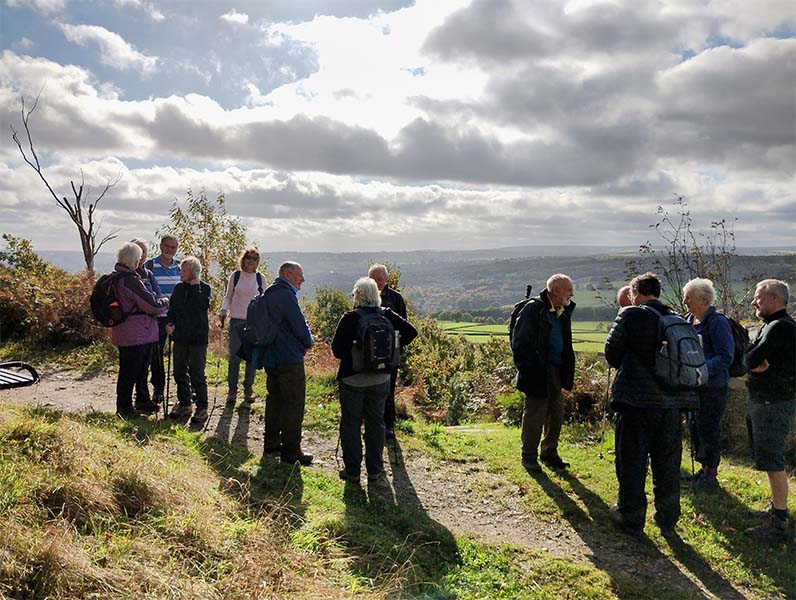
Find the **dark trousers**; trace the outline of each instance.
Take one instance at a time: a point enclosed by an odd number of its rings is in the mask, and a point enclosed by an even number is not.
[[[167,324],[167,317],[158,317],[159,340],[151,355],[151,359],[149,364],[150,378],[153,388],[155,401],[159,402],[164,395],[166,379],[171,374],[166,374],[164,366],[164,360],[166,341],[165,325]],[[137,395],[140,399],[139,387],[137,385]],[[146,379],[143,379],[143,386],[146,387]]]
[[[384,470],[383,459],[383,450],[385,442],[385,424],[383,419],[385,402],[390,390],[390,382],[364,387],[351,386],[341,381],[339,385],[341,411],[340,436],[345,469],[348,474],[359,475],[362,461],[362,437],[360,431],[364,419],[365,463],[367,472],[370,477],[376,476]]]
[[[384,413],[384,424],[387,429],[394,429],[395,423],[397,418],[395,400],[395,392],[398,374],[397,367],[391,374],[389,392],[385,400]]]
[[[563,419],[563,402],[560,378],[560,368],[550,365],[547,372],[547,394],[543,397],[524,395],[521,438],[522,442],[522,460],[536,461],[540,440],[544,431],[544,438],[541,443],[540,455],[550,457],[558,455],[558,445]]]
[[[721,450],[720,441],[721,422],[727,406],[728,394],[728,388],[709,388],[699,391],[699,410],[690,413],[689,424],[689,429],[696,460],[704,467],[714,469],[719,466]]]
[[[137,381],[141,380],[142,372],[145,377],[147,367],[152,350],[153,344],[144,344],[140,345],[119,347],[119,371],[116,388],[116,406],[117,412],[129,412],[132,408],[132,393]]]
[[[179,404],[185,406],[190,406],[193,392],[197,408],[208,408],[208,394],[205,370],[206,366],[207,344],[187,344],[174,341],[172,345],[174,368],[174,379],[177,385],[177,396]]]
[[[280,451],[282,460],[290,461],[296,458],[301,452],[302,423],[304,418],[306,382],[304,363],[295,365],[285,365],[272,368],[266,370],[267,395],[265,405],[264,452]]]
[[[642,529],[645,521],[647,502],[644,491],[648,464],[652,467],[654,501],[656,510],[655,520],[662,529],[673,529],[680,516],[680,467],[682,447],[679,409],[624,407],[620,412],[616,428],[615,447],[616,472],[619,485],[618,508],[628,527]]]

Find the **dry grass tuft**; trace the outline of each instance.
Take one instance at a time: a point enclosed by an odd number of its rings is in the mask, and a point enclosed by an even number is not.
[[[290,509],[275,504],[267,514],[252,514],[247,488],[232,486],[210,467],[193,438],[179,430],[148,433],[127,430],[121,422],[92,425],[82,418],[2,406],[0,410],[0,584],[0,597],[67,599],[87,598],[128,599],[136,598],[211,599],[341,598],[353,595],[334,580],[340,576],[335,564],[292,547],[290,535],[274,517]]]

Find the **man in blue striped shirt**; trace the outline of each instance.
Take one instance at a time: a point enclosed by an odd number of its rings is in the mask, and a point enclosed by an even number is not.
[[[160,241],[160,255],[149,260],[145,263],[145,267],[152,272],[159,286],[162,295],[170,298],[175,287],[180,281],[180,262],[175,258],[179,245],[175,236],[165,234]],[[161,403],[164,395],[166,376],[163,361],[166,334],[165,327],[167,323],[167,309],[158,317],[159,331],[159,352],[153,353],[151,367],[151,380],[154,390],[154,402]]]

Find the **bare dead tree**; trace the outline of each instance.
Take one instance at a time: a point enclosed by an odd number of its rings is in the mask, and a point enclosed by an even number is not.
[[[119,230],[115,229],[103,237],[99,237],[101,222],[97,222],[95,212],[100,202],[108,191],[118,183],[121,178],[121,173],[114,180],[108,179],[98,196],[92,201],[86,201],[84,195],[89,196],[91,192],[90,187],[85,187],[84,171],[80,169],[81,179],[79,188],[70,179],[71,191],[75,199],[71,200],[65,196],[59,197],[45,177],[37,154],[35,150],[30,129],[30,119],[38,104],[40,94],[38,94],[30,109],[26,110],[25,99],[21,96],[21,114],[29,151],[29,156],[20,141],[18,132],[11,123],[12,138],[18,147],[25,162],[34,169],[58,205],[65,210],[78,230],[87,271],[93,275],[94,271],[94,258],[105,243],[116,238]]]

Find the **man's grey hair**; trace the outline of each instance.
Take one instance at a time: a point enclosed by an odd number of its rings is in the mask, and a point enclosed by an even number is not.
[[[292,273],[300,270],[303,271],[302,267],[299,263],[291,261],[286,261],[280,265],[278,272],[278,277],[283,277],[289,273]]]
[[[362,307],[366,307],[381,306],[381,297],[376,281],[369,277],[361,277],[355,283],[353,289],[355,306]]]
[[[117,262],[132,269],[138,269],[138,264],[143,254],[142,248],[137,244],[133,242],[126,242],[117,252]]]
[[[166,234],[161,237],[160,243],[162,243],[166,241],[172,241],[178,244],[179,246],[179,242],[177,238],[177,237],[171,234]]]
[[[189,256],[184,258],[181,262],[181,266],[187,266],[192,277],[198,279],[201,275],[202,270],[202,266],[200,261],[197,257]]]
[[[386,266],[377,262],[376,264],[371,265],[368,271],[368,277],[372,277],[373,274],[377,272],[383,272],[385,277],[389,277],[389,272]]]
[[[548,292],[552,292],[554,288],[556,288],[565,282],[572,283],[571,278],[566,275],[561,273],[557,273],[549,277],[546,283],[546,288]]]
[[[757,284],[756,289],[763,287],[765,291],[773,295],[785,306],[787,306],[789,299],[789,287],[787,283],[781,280],[773,279],[766,279],[761,281]]]
[[[705,278],[695,278],[690,280],[683,286],[682,290],[684,295],[689,294],[693,295],[698,299],[707,300],[709,305],[713,305],[716,295],[715,289],[712,280]]]

